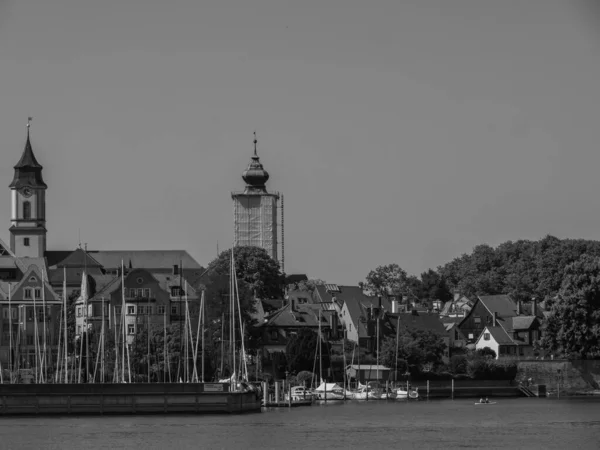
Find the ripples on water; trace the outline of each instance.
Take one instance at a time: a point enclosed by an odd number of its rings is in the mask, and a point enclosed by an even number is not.
[[[381,449],[385,448],[418,449],[482,448],[489,449],[600,449],[600,399],[549,400],[545,399],[499,399],[496,405],[477,406],[472,399],[451,401],[387,402],[353,402],[287,409],[274,409],[261,413],[243,415],[185,416],[135,416],[12,418],[0,418],[0,449],[144,449],[320,449]]]

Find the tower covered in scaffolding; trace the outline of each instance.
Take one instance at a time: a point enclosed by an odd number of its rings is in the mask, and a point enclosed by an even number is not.
[[[232,192],[234,223],[234,246],[254,246],[264,248],[274,260],[278,261],[278,241],[277,208],[280,193],[269,193],[266,188],[266,183],[269,178],[269,174],[264,168],[257,155],[257,141],[255,135],[254,144],[254,153],[248,166],[241,176],[246,184],[244,191],[238,192]]]

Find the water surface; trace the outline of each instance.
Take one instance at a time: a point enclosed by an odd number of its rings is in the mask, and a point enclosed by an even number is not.
[[[399,402],[374,401],[346,403],[307,407],[273,409],[266,412],[242,415],[207,415],[68,417],[40,417],[0,418],[0,448],[5,449],[145,449],[338,449],[381,449],[385,448],[422,449],[484,448],[489,449],[600,449],[600,399],[579,399],[557,400],[529,398],[525,399],[498,399],[496,405],[474,406],[474,400]]]

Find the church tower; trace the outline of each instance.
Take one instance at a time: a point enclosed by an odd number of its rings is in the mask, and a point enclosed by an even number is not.
[[[257,246],[265,249],[272,259],[278,261],[277,204],[280,195],[276,193],[268,193],[266,189],[266,183],[269,178],[269,174],[263,167],[257,155],[257,142],[255,133],[254,146],[254,154],[249,165],[243,173],[242,177],[246,184],[245,190],[241,192],[232,192],[234,211],[234,246]]]
[[[19,161],[14,167],[14,179],[9,186],[11,190],[11,212],[10,245],[12,252],[18,257],[44,257],[46,249],[46,242],[45,195],[47,187],[42,177],[42,167],[35,158],[30,141],[30,127],[31,117],[27,125],[27,138],[24,150]]]

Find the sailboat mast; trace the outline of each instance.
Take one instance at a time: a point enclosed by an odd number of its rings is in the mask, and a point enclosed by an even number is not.
[[[379,381],[379,313],[378,311],[378,316],[376,320],[376,337],[377,341],[376,343],[377,361],[377,368],[376,372],[377,376],[377,380]]]
[[[245,376],[244,380],[247,380],[248,376],[247,370],[245,350],[244,335],[244,330],[241,312],[241,309],[239,295],[239,288],[237,279],[237,275],[235,271],[235,265],[234,267],[234,276],[236,291],[235,301],[237,302],[237,307],[239,319],[239,323],[241,343],[241,358],[240,358],[243,362],[243,367],[245,372]],[[240,370],[243,369],[241,365]]]
[[[67,331],[67,305],[66,272],[66,266],[63,269],[63,320],[65,325],[63,330],[64,336],[64,352],[65,374],[65,383],[68,383],[68,354]]]
[[[321,310],[319,310],[319,325],[318,332],[319,330],[318,342],[319,362],[320,383],[323,382],[322,361],[322,352],[321,331]]]
[[[9,317],[9,368],[10,372],[11,382],[12,384],[13,370],[13,350],[12,335],[13,331],[12,322],[12,312],[11,299],[12,295],[11,288],[11,283],[8,283],[8,295]]]
[[[105,370],[104,365],[105,340],[105,307],[104,298],[103,296],[101,300],[102,302],[102,313],[101,344],[102,342],[101,348],[102,346],[101,353],[101,383],[104,383],[104,374]]]
[[[230,342],[232,362],[234,380],[237,374],[236,366],[235,347],[235,311],[234,307],[235,303],[234,300],[235,296],[234,277],[235,272],[234,257],[234,250],[232,245],[231,254],[231,271],[230,280],[231,284],[230,297],[230,327],[231,331]]]
[[[33,295],[33,299],[34,333],[34,342],[35,364],[35,377],[36,383],[40,383],[39,372],[38,368],[39,362],[39,358],[38,345],[39,347],[38,336],[37,309],[35,298],[36,296],[34,290]]]
[[[88,302],[89,293],[88,292],[87,264],[87,242],[84,247],[84,272],[85,294],[85,330],[86,352],[86,374],[85,379],[89,384],[89,376],[90,372],[89,367],[89,355],[90,357],[89,348],[89,326],[90,318]]]
[[[395,381],[397,381],[398,371],[398,360],[399,340],[400,319],[400,315],[398,315],[397,322],[396,338],[396,342],[395,365]]]
[[[148,295],[147,300],[146,314],[147,316],[147,363],[148,379],[148,383],[150,383],[150,295]]]
[[[167,343],[166,322],[166,308],[163,314],[163,359],[164,363],[163,382],[166,382],[167,368]]]
[[[125,383],[125,350],[126,342],[125,344],[126,336],[126,328],[125,319],[126,307],[125,303],[124,280],[124,265],[122,259],[121,264],[121,276],[122,298],[122,306],[121,310],[122,328],[122,352],[121,359],[122,357],[121,365],[122,375],[121,382]]]
[[[41,289],[43,312],[42,310],[43,328],[43,352],[42,369],[44,383],[46,381],[47,369],[47,338],[46,315],[45,288],[45,270],[46,269],[42,268],[42,278]]]
[[[201,381],[204,382],[205,378],[204,379],[205,371],[205,363],[204,342],[205,332],[204,325],[205,319],[204,302],[205,296],[205,292],[203,289],[201,299],[201,319],[202,339],[201,343],[202,347],[202,351],[201,358],[202,356],[201,375]]]

